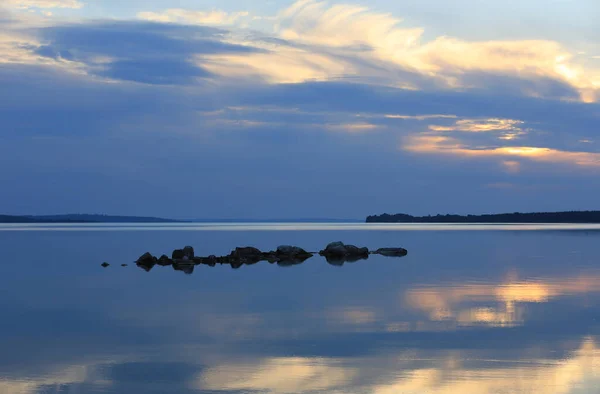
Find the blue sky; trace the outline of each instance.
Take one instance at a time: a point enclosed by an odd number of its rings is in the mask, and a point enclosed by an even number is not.
[[[208,218],[358,218],[383,211],[422,214],[587,209],[599,209],[600,169],[598,130],[600,114],[600,29],[595,21],[600,14],[600,4],[592,0],[570,1],[384,1],[356,2],[311,0],[254,2],[238,0],[212,1],[0,0],[0,180],[5,187],[0,195],[1,211],[14,214],[78,212]]]

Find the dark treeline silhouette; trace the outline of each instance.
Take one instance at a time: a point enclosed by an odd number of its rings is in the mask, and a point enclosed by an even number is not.
[[[367,223],[600,223],[600,211],[568,211],[564,212],[512,213],[477,215],[455,215],[451,214],[430,216],[414,216],[406,214],[387,214],[368,216],[366,220]]]
[[[152,217],[124,216],[117,216],[98,214],[65,214],[61,215],[45,215],[41,216],[29,215],[23,215],[19,216],[11,215],[0,215],[0,223],[164,223],[177,222],[176,220]]]
[[[0,223],[88,223],[88,221],[81,220],[65,219],[59,220],[55,220],[47,218],[24,216],[4,215],[0,215]]]

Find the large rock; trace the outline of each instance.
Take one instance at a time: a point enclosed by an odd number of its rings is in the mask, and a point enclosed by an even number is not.
[[[184,256],[184,252],[183,249],[174,249],[172,253],[172,260],[182,260]]]
[[[280,256],[308,256],[308,255],[312,256],[312,254],[301,248],[296,246],[284,245],[282,245],[277,248],[276,254]]]
[[[348,257],[353,257],[368,256],[369,252],[368,248],[364,247],[362,248],[352,245],[346,245],[342,242],[332,242],[323,250],[318,253],[321,255],[327,257],[341,257],[339,258]]]
[[[406,249],[402,248],[381,248],[377,250],[372,253],[390,257],[401,257],[405,256],[409,253]]]
[[[172,252],[172,259],[175,260],[193,260],[194,258],[194,251],[193,247],[189,246],[186,246],[182,249],[177,249]]]
[[[140,256],[136,262],[137,266],[138,266],[148,272],[155,266],[157,262],[157,258],[147,252],[141,256]]]
[[[183,259],[186,260],[192,260],[194,257],[194,251],[193,247],[189,246],[185,246],[183,249],[183,253],[184,255]]]
[[[229,255],[230,259],[235,265],[242,264],[255,264],[263,259],[263,253],[259,249],[252,247],[238,247]]]
[[[323,250],[319,252],[320,255],[325,257],[328,263],[335,265],[342,265],[346,262],[354,262],[363,259],[367,259],[369,256],[369,252],[368,248],[364,247],[361,248],[353,245],[346,245],[342,242],[332,242]]]

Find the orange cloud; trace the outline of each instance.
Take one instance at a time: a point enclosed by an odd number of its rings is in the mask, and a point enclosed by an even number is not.
[[[418,84],[409,77],[398,77],[398,70],[409,71],[442,84],[449,89],[477,87],[477,83],[466,79],[472,73],[486,73],[525,79],[551,78],[566,84],[579,92],[581,101],[596,102],[600,88],[600,70],[577,64],[576,56],[557,42],[546,40],[522,40],[471,42],[449,37],[440,37],[428,42],[423,42],[424,28],[401,28],[402,20],[389,14],[373,12],[367,7],[344,4],[330,4],[324,1],[310,0],[299,0],[276,17],[275,30],[277,36],[293,43],[302,45],[272,47],[268,53],[208,56],[203,57],[198,60],[214,66],[211,71],[224,75],[260,75],[271,83],[301,82],[311,80],[328,80],[341,77],[354,77],[366,81],[374,80],[384,85],[418,89]],[[542,91],[528,91],[523,94],[538,96]]]
[[[564,151],[550,148],[521,146],[509,147],[470,147],[461,143],[455,139],[445,136],[426,134],[428,135],[414,135],[407,138],[405,143],[401,148],[407,151],[430,154],[442,154],[463,157],[481,157],[524,158],[535,161],[542,162],[570,164],[587,167],[596,167],[600,166],[600,153]]]

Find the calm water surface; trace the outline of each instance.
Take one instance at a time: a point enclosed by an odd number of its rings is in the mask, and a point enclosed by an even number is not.
[[[77,393],[135,394],[148,393],[266,393],[487,394],[528,393],[579,394],[600,393],[600,232],[597,226],[555,225],[463,225],[263,224],[131,225],[0,225],[0,394]],[[409,256],[400,259],[372,256],[369,260],[334,266],[317,256],[300,265],[283,267],[265,262],[235,270],[227,266],[198,266],[192,275],[157,266],[147,273],[131,263],[146,250],[158,256],[189,244],[201,255],[226,254],[235,247],[249,245],[271,250],[281,244],[293,244],[315,251],[337,240],[373,248],[397,245],[409,249]],[[112,264],[106,270],[99,266],[104,260]]]

